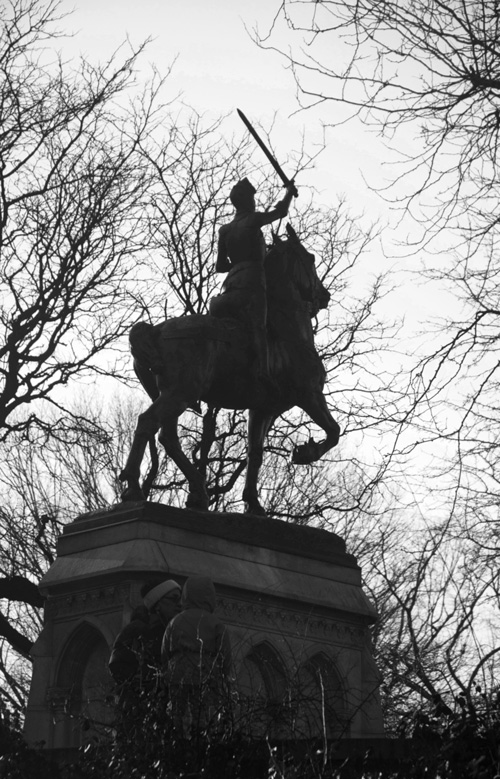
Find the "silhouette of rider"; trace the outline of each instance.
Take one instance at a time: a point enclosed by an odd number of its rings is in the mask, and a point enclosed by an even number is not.
[[[287,215],[290,203],[296,191],[293,181],[288,185],[285,197],[271,210],[267,212],[256,211],[255,197],[256,190],[246,177],[231,188],[230,199],[236,210],[233,220],[220,227],[216,271],[222,273],[229,272],[223,286],[223,293],[211,301],[210,312],[213,316],[226,317],[234,317],[244,322],[251,331],[257,371],[260,377],[269,377],[269,361],[266,331],[267,312],[266,289],[264,262],[266,247],[261,227],[283,218]]]

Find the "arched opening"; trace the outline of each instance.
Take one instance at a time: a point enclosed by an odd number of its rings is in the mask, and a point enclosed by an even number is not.
[[[238,676],[239,708],[240,728],[253,737],[261,737],[268,736],[277,737],[283,727],[283,719],[287,685],[287,679],[284,666],[278,653],[268,642],[263,642],[251,648],[243,661]]]
[[[96,736],[108,731],[113,718],[113,707],[109,701],[112,684],[108,669],[109,647],[101,632],[90,623],[83,623],[74,631],[61,655],[58,668],[54,703],[56,728],[60,732],[56,742],[63,742],[65,746],[78,746]]]
[[[293,692],[294,703],[293,708],[295,713],[293,730],[296,738],[335,737],[340,737],[348,735],[348,724],[345,707],[345,701],[341,679],[332,660],[322,653],[318,653],[302,664],[296,676]]]

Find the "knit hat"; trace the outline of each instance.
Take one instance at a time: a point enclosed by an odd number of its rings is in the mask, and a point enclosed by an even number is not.
[[[166,580],[153,588],[144,596],[143,600],[144,604],[149,611],[154,607],[163,596],[176,590],[180,597],[181,589],[178,583],[173,580]]]

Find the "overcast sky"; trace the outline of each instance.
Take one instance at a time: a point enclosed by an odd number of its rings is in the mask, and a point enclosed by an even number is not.
[[[74,32],[71,48],[75,55],[83,54],[93,61],[105,59],[128,37],[135,46],[149,37],[153,39],[144,58],[144,72],[151,62],[163,73],[177,57],[170,82],[172,95],[181,92],[185,101],[199,111],[216,115],[227,114],[231,116],[226,125],[228,132],[242,129],[234,109],[241,108],[250,119],[269,129],[274,120],[273,141],[276,149],[283,149],[282,156],[300,144],[303,132],[310,149],[321,141],[320,115],[304,113],[293,115],[297,108],[294,80],[284,61],[277,53],[260,49],[251,39],[251,31],[258,25],[262,33],[268,29],[279,4],[278,0],[63,0],[62,8],[74,11],[64,23],[65,28]],[[381,175],[381,145],[372,135],[353,126],[330,131],[328,148],[317,162],[317,173],[309,173],[302,183],[317,186],[321,192],[321,199],[327,202],[344,193],[352,200],[354,209],[366,209],[374,219],[385,210],[382,203],[367,190],[364,176],[374,181]],[[290,37],[279,35],[273,40],[287,46]]]
[[[181,92],[186,103],[211,116],[230,115],[224,126],[228,133],[244,131],[235,109],[241,108],[251,120],[267,129],[274,123],[272,137],[277,156],[284,160],[289,152],[300,147],[303,132],[307,147],[312,151],[322,139],[321,123],[334,120],[337,109],[334,104],[325,104],[319,112],[297,112],[295,84],[283,58],[277,52],[261,50],[252,40],[251,33],[257,25],[262,34],[268,29],[279,6],[279,0],[62,0],[62,9],[72,13],[60,27],[75,34],[70,43],[66,43],[64,52],[75,57],[83,55],[93,62],[106,60],[128,37],[135,46],[151,36],[152,40],[143,59],[145,78],[149,72],[148,65],[153,64],[161,72],[166,72],[172,62],[177,60],[168,81],[171,97]],[[398,222],[376,191],[371,191],[367,183],[380,190],[390,173],[390,154],[380,138],[358,121],[329,130],[327,147],[316,162],[316,171],[305,171],[297,180],[297,186],[315,186],[318,204],[332,205],[344,194],[352,214],[364,214],[364,224],[378,222],[382,227],[380,245],[372,245],[368,267],[375,272],[393,266],[393,256],[401,251],[395,248],[395,239],[406,238],[406,227],[395,232],[388,225]],[[400,276],[397,296],[391,299],[391,309],[411,320],[425,319],[437,308],[432,295],[418,291],[414,284],[405,285]],[[276,27],[273,43],[286,49],[291,42],[288,30]],[[418,262],[418,258],[401,261],[404,268]],[[275,175],[269,166],[269,176]]]

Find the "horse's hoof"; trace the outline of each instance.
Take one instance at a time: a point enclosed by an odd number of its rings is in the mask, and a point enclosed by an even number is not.
[[[320,458],[320,453],[319,446],[312,438],[308,443],[299,445],[294,448],[292,455],[292,462],[295,464],[310,464]]]
[[[208,497],[190,494],[187,499],[186,504],[186,508],[191,510],[202,511],[209,511],[209,504]]]
[[[140,487],[127,487],[121,494],[121,502],[132,502],[145,501],[146,499],[145,495]]]
[[[254,502],[250,503],[245,503],[245,514],[257,516],[263,516],[263,517],[267,516],[267,513],[263,506],[258,502]]]
[[[295,464],[308,464],[311,462],[310,457],[308,452],[308,448],[307,444],[305,444],[294,447],[292,455],[292,462]]]

